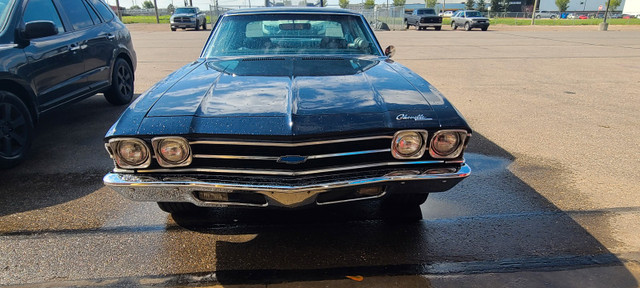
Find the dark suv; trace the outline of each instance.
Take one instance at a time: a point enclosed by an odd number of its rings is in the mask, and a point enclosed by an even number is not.
[[[33,139],[34,127],[41,114],[57,107],[103,92],[108,102],[115,105],[123,105],[129,103],[133,96],[134,72],[136,65],[136,58],[129,31],[108,6],[100,0],[0,0],[0,169],[14,166],[24,159]]]

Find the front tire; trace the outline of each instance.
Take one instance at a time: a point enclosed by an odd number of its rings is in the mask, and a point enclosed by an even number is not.
[[[205,19],[202,26],[203,30],[207,30],[207,26],[206,19]]]
[[[34,135],[34,128],[32,119],[27,107],[23,101],[13,93],[6,91],[0,91],[0,169],[4,169],[14,167],[23,161],[26,157],[31,145]]]
[[[484,27],[480,29],[483,31],[487,31],[488,29],[488,27]]]
[[[451,22],[451,26],[452,30],[456,30],[458,28],[456,24],[454,23],[456,22]]]
[[[171,28],[171,31],[176,31],[176,28]]]
[[[195,30],[198,31],[200,30],[200,25],[198,20],[196,20]]]
[[[201,209],[201,208],[191,203],[183,202],[157,202],[159,208],[163,211],[172,214],[183,214],[196,213],[202,210]]]
[[[436,26],[435,29],[436,31],[440,31],[442,27],[440,26]]]
[[[469,23],[467,21],[464,26],[465,31],[470,31],[471,29],[471,27]]]
[[[404,24],[405,24],[407,31],[410,27],[410,24],[408,23],[406,19],[405,19]]]
[[[118,58],[114,64],[112,75],[112,83],[110,89],[103,93],[107,101],[113,105],[122,105],[130,103],[133,97],[134,79],[133,71],[128,62],[121,58]]]

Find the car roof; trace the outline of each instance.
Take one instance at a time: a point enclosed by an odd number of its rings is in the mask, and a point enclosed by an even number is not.
[[[261,8],[254,8],[238,9],[229,11],[224,14],[227,15],[232,15],[255,14],[285,13],[307,13],[330,14],[337,14],[356,15],[360,16],[361,14],[348,10],[339,8],[315,7],[263,7]]]

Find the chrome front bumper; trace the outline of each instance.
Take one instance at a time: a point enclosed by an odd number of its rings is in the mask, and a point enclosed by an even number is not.
[[[285,207],[298,207],[308,205],[322,205],[377,198],[381,197],[389,193],[425,193],[446,191],[454,186],[461,180],[470,175],[472,169],[463,163],[455,172],[451,171],[446,173],[432,174],[422,174],[414,170],[409,171],[401,170],[381,176],[322,183],[301,186],[291,185],[265,185],[218,183],[191,178],[169,177],[157,177],[152,174],[141,174],[109,173],[103,178],[104,184],[108,186],[130,200],[137,201],[168,202],[189,202],[198,206],[211,207],[244,206],[264,207],[268,206]],[[218,195],[230,195],[234,193],[257,194],[264,196],[264,203],[246,203],[229,200],[233,198],[210,201],[203,200],[198,195],[209,192]],[[383,187],[374,195],[362,195],[358,197],[327,201],[319,201],[318,196],[324,193],[339,191],[354,194],[348,191],[368,187]]]

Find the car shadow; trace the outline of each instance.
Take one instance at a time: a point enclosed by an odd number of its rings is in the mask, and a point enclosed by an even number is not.
[[[0,170],[0,216],[44,208],[67,202],[82,197],[103,187],[102,177],[114,166],[104,148],[103,136],[127,106],[114,106],[108,103],[100,93],[82,101],[56,109],[41,116],[35,130],[36,134],[30,153],[25,161],[12,169]]]
[[[375,276],[401,276],[408,281],[391,285],[399,288],[423,278],[405,276],[493,273],[532,271],[556,271],[592,267],[614,266],[619,268],[613,277],[620,287],[635,287],[639,284],[617,257],[573,219],[573,211],[562,211],[509,170],[516,158],[478,133],[474,133],[466,158],[473,171],[470,177],[446,193],[433,193],[420,208],[401,211],[381,211],[380,201],[375,201],[296,210],[228,209],[207,209],[197,214],[168,216],[167,225],[173,227],[174,221],[182,228],[199,233],[219,235],[228,241],[215,241],[215,256],[204,256],[199,261],[212,263],[217,283],[226,284],[263,284],[299,281],[338,280],[351,275],[364,276],[365,280]],[[173,247],[175,255],[187,255],[193,252],[191,247]],[[595,287],[608,285],[611,278],[604,277],[588,283]],[[381,284],[371,280],[366,285]],[[547,181],[564,181],[551,178]]]

